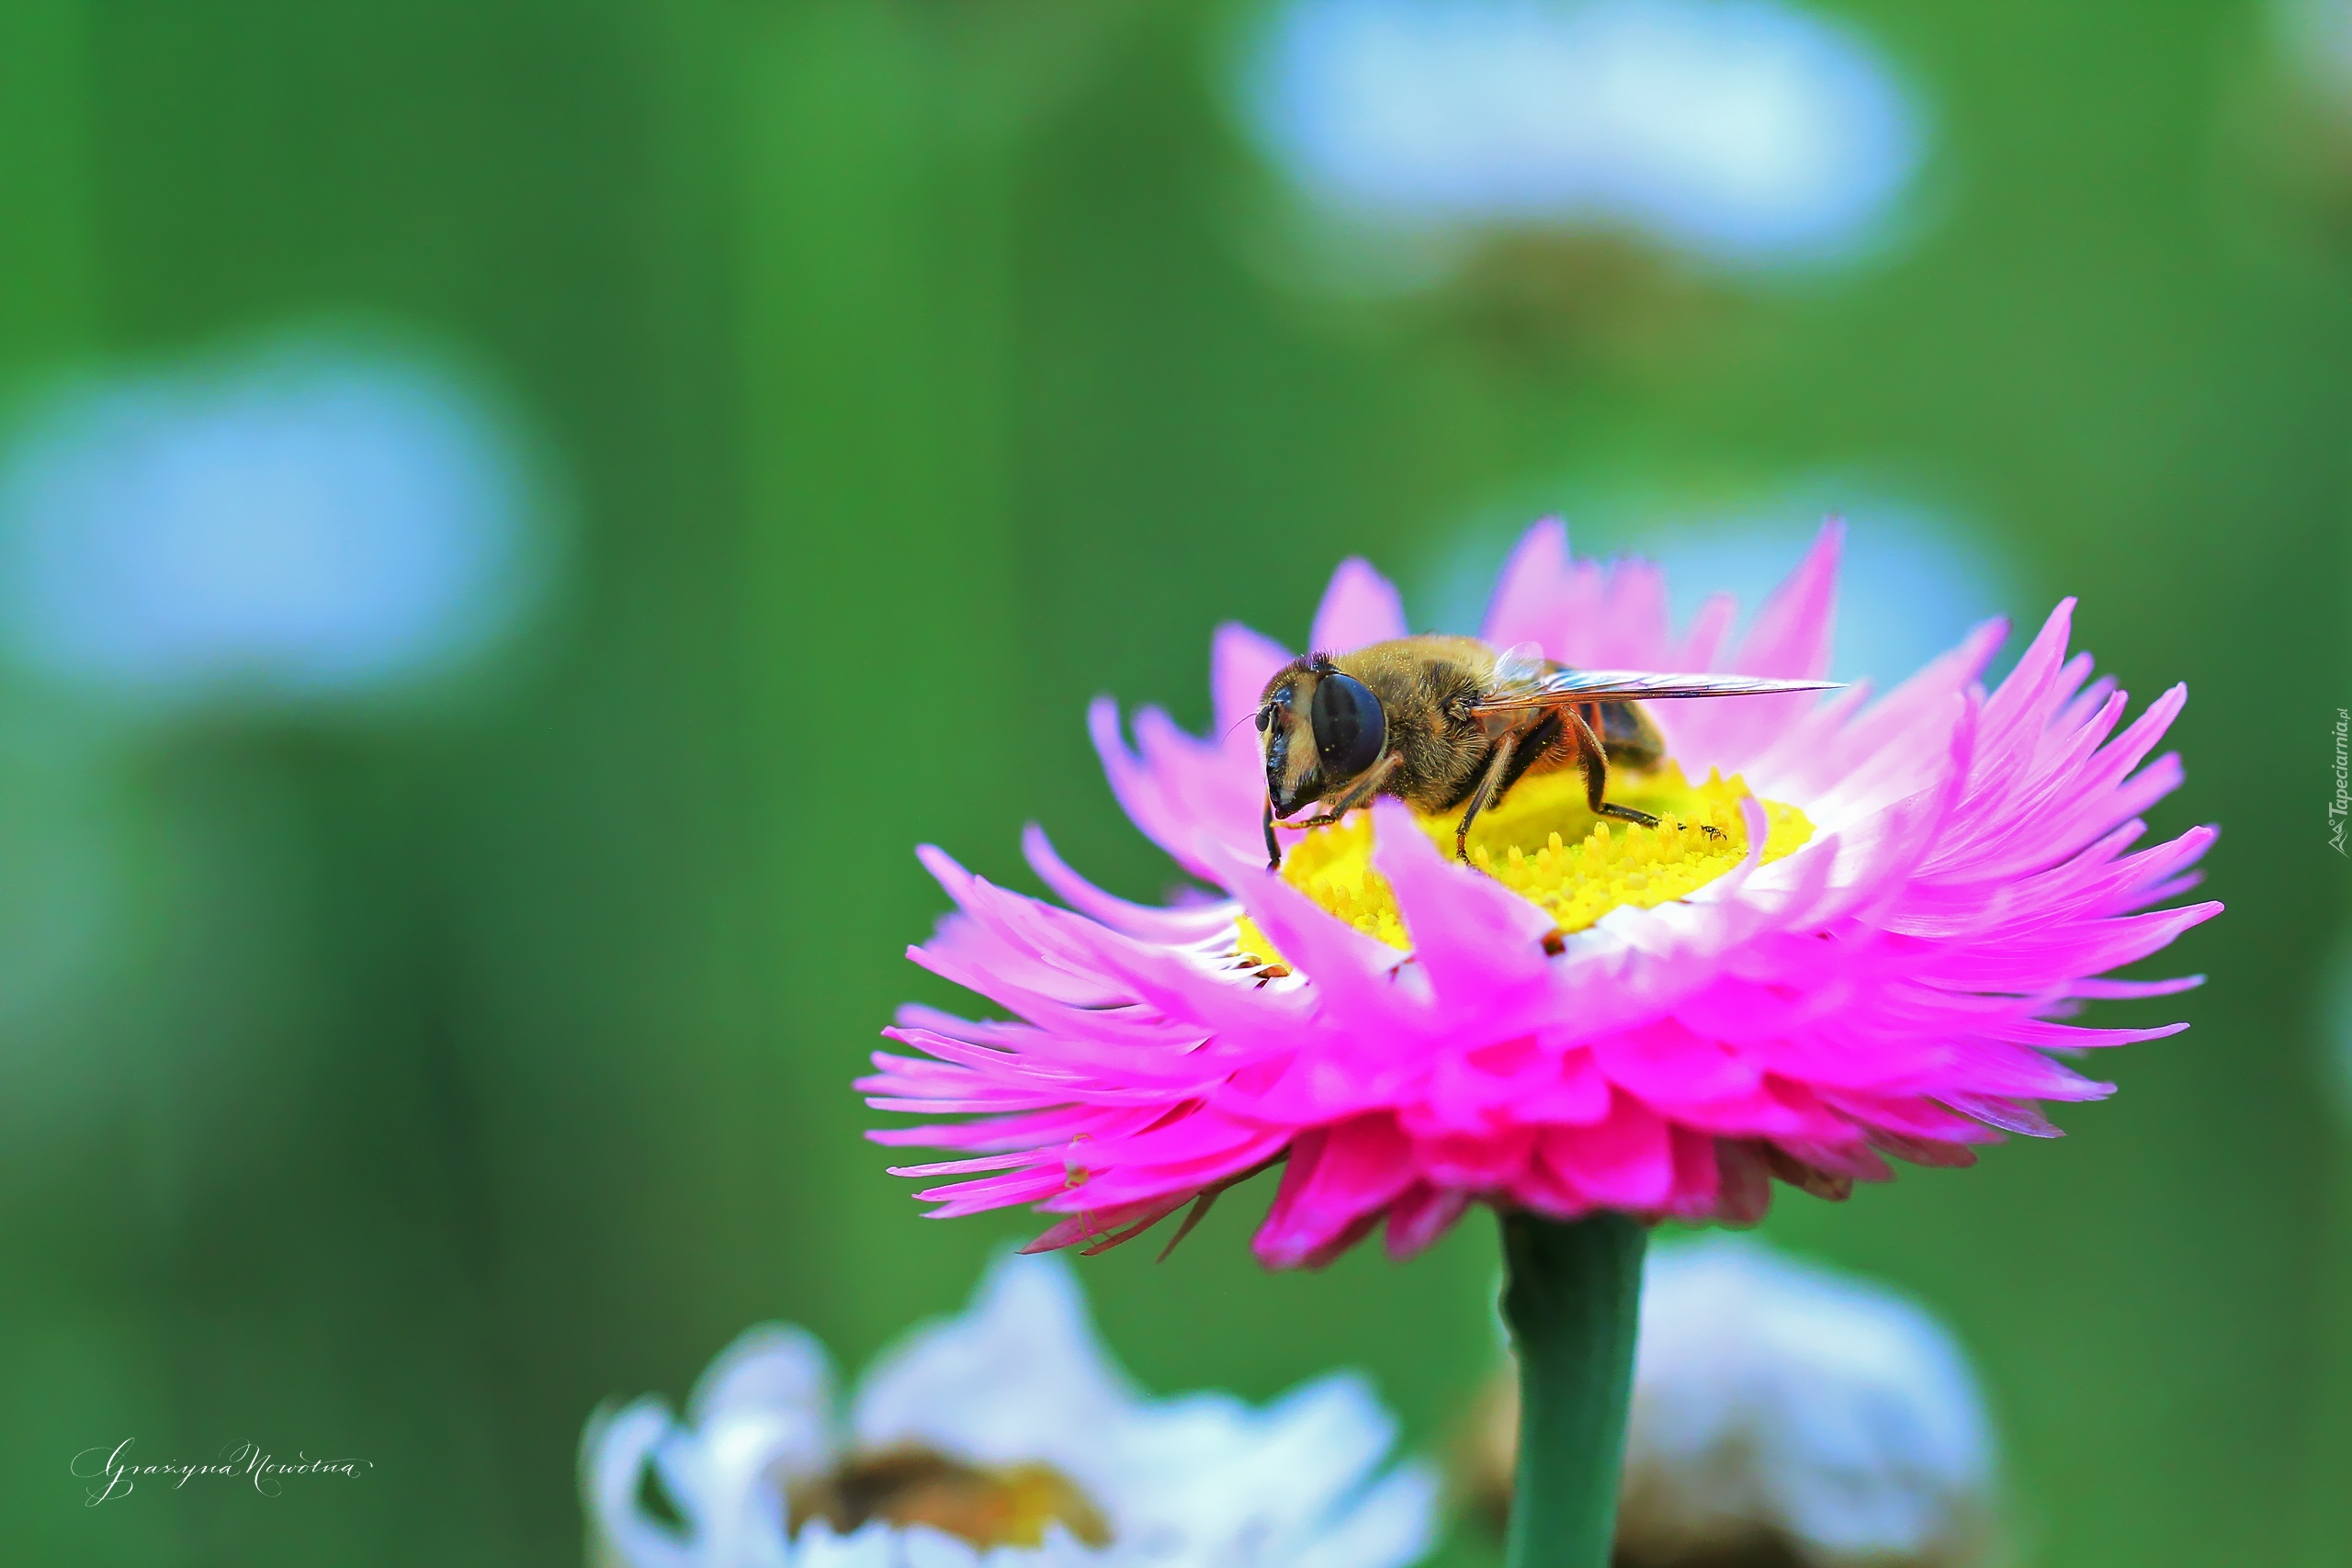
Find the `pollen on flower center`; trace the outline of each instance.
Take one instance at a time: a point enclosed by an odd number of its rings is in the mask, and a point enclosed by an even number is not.
[[[1587,807],[1583,780],[1572,770],[1523,778],[1499,806],[1481,814],[1468,838],[1471,863],[1551,913],[1561,933],[1583,930],[1621,906],[1652,908],[1687,896],[1738,865],[1747,854],[1747,829],[1741,805],[1752,793],[1737,775],[1690,784],[1670,761],[1646,774],[1611,773],[1609,799],[1660,818],[1657,827],[1597,818]],[[1374,837],[1370,812],[1355,812],[1340,824],[1308,830],[1287,844],[1281,875],[1325,909],[1390,946],[1408,951],[1413,945],[1389,886],[1371,863]],[[1768,863],[1791,853],[1811,838],[1814,825],[1796,806],[1763,800],[1768,833],[1762,857]],[[1238,921],[1237,947],[1252,966],[1279,963],[1281,954],[1246,915]],[[1459,811],[1413,815],[1420,827],[1450,856]]]
[[[923,1525],[951,1534],[983,1551],[998,1547],[1039,1548],[1049,1525],[1058,1523],[1075,1540],[1096,1548],[1110,1544],[1111,1533],[1103,1514],[1074,1482],[1051,1467],[1036,1462],[991,1467],[967,1463],[920,1446],[909,1445],[853,1455],[822,1475],[795,1481],[786,1490],[790,1530],[795,1535],[809,1521],[822,1518],[837,1534],[847,1535],[875,1518],[897,1527]]]

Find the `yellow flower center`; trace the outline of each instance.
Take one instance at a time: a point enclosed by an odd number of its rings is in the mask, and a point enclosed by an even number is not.
[[[1583,930],[1621,906],[1651,908],[1685,897],[1738,865],[1747,854],[1747,828],[1740,804],[1751,795],[1742,779],[1713,774],[1695,786],[1670,761],[1645,774],[1612,773],[1609,798],[1661,818],[1657,827],[1597,818],[1588,807],[1582,778],[1573,769],[1521,778],[1501,804],[1481,814],[1468,837],[1471,863],[1551,914],[1561,934]],[[1321,908],[1392,947],[1408,951],[1412,944],[1388,883],[1372,866],[1373,832],[1370,812],[1355,812],[1340,823],[1306,831],[1286,843],[1282,876]],[[1801,809],[1766,799],[1766,863],[1788,855],[1812,837],[1813,826]],[[1245,915],[1238,923],[1238,950],[1253,968],[1284,962],[1263,932]],[[1413,813],[1419,827],[1450,857],[1459,809],[1431,815]]]
[[[1037,1462],[991,1467],[967,1463],[921,1446],[903,1446],[851,1456],[827,1473],[796,1482],[787,1486],[789,1529],[795,1535],[811,1519],[821,1518],[843,1536],[876,1517],[898,1527],[922,1525],[944,1531],[984,1551],[998,1547],[1039,1548],[1049,1525],[1057,1522],[1079,1542],[1098,1548],[1110,1544],[1111,1533],[1102,1513],[1076,1483],[1057,1471]]]

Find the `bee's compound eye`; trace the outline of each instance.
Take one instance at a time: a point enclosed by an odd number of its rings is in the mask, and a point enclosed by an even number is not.
[[[1256,730],[1262,734],[1267,730],[1272,716],[1272,705],[1261,705],[1255,716],[1254,723]]]
[[[1314,691],[1310,711],[1312,728],[1323,772],[1336,779],[1351,778],[1368,770],[1378,758],[1385,739],[1385,716],[1378,698],[1362,682],[1335,671],[1324,675]]]

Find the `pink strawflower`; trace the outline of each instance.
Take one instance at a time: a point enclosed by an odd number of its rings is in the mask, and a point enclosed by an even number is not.
[[[1286,649],[1235,625],[1214,641],[1215,728],[1199,739],[1147,707],[1131,750],[1108,698],[1090,716],[1113,788],[1138,828],[1221,896],[1152,908],[1112,897],[1077,876],[1032,828],[1027,858],[1067,908],[990,886],[930,847],[921,856],[959,907],[910,957],[1016,1016],[976,1022],[910,1006],[887,1033],[924,1056],[881,1054],[861,1087],[877,1110],[967,1118],[872,1134],[971,1156],[897,1174],[956,1179],[921,1192],[943,1217],[1030,1202],[1059,1218],[1033,1246],[1111,1245],[1278,1160],[1284,1173],[1254,1247],[1269,1267],[1320,1266],[1385,1220],[1393,1254],[1426,1247],[1476,1200],[1568,1220],[1595,1211],[1749,1224],[1764,1213],[1773,1174],[1826,1197],[1890,1174],[1882,1156],[1957,1166],[2003,1132],[2055,1136],[2035,1102],[2094,1100],[2111,1091],[2049,1055],[2156,1038],[2186,1026],[2103,1031],[2061,1022],[2087,999],[2163,996],[2197,983],[2095,978],[2154,953],[2221,906],[2150,909],[2189,886],[2211,828],[2132,852],[2145,809],[2181,781],[2176,755],[2145,761],[2186,698],[2177,685],[2120,732],[2126,696],[2067,649],[2068,600],[1990,695],[1976,679],[2006,632],[1991,623],[1895,690],[1653,704],[1681,774],[1672,808],[1719,823],[1718,836],[1574,824],[1566,840],[1537,832],[1567,808],[1536,805],[1479,823],[1485,874],[1451,860],[1452,829],[1385,798],[1268,873],[1259,824],[1264,777],[1250,716]],[[1556,522],[1526,536],[1505,569],[1481,636],[1498,649],[1529,640],[1569,666],[1815,678],[1826,669],[1840,532],[1833,524],[1730,654],[1734,605],[1720,595],[1676,638],[1656,566],[1574,560]],[[1315,621],[1313,648],[1343,651],[1407,632],[1396,591],[1360,559],[1340,567]]]

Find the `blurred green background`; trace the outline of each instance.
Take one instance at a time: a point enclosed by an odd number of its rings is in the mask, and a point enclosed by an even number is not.
[[[1449,541],[1629,488],[1704,497],[1895,490],[1975,530],[2026,616],[2078,592],[2080,640],[2142,700],[2186,678],[2188,784],[2154,825],[2225,824],[2208,886],[2232,908],[2162,966],[2211,973],[2188,1034],[2106,1061],[2121,1096],[2064,1115],[2072,1135],[1824,1206],[1784,1193],[1770,1235],[1913,1288],[1956,1324],[1990,1385],[2030,1562],[2077,1568],[2352,1562],[2352,1222],[2343,1077],[2320,1022],[2348,882],[2324,833],[2335,708],[2349,701],[2346,439],[2352,433],[2352,185],[2327,106],[2299,98],[2264,7],[2217,4],[1834,3],[1920,94],[1929,149],[1900,241],[1849,265],[1749,277],[1614,242],[1530,242],[1433,288],[1386,295],[1315,288],[1274,252],[1286,190],[1236,123],[1225,74],[1246,8],[1136,0],[642,3],[15,0],[0,16],[0,372],[28,411],[65,378],[147,373],[320,323],[446,365],[519,434],[552,539],[544,604],[465,671],[403,700],[205,701],[119,714],[14,666],[0,697],[0,1507],[10,1561],[85,1564],[571,1563],[581,1551],[571,1465],[580,1425],[600,1398],[684,1388],[738,1329],[770,1316],[810,1325],[852,1368],[915,1317],[954,1306],[1016,1219],[929,1225],[858,1133],[873,1120],[846,1088],[899,999],[953,1000],[901,960],[944,905],[908,852],[928,840],[1021,886],[1017,829],[1038,818],[1079,867],[1140,897],[1172,876],[1110,801],[1081,727],[1098,690],[1204,724],[1207,635],[1229,616],[1298,643],[1330,565],[1362,551],[1418,592]],[[1268,1393],[1339,1362],[1369,1368],[1421,1444],[1442,1445],[1493,1354],[1491,1225],[1481,1217],[1408,1268],[1361,1252],[1323,1276],[1262,1276],[1243,1246],[1261,1200],[1244,1197],[1162,1266],[1136,1247],[1084,1266],[1109,1341],[1149,1385]],[[128,1436],[151,1458],[200,1459],[234,1441],[372,1460],[368,1480],[268,1498],[214,1485],[86,1509],[69,1456]]]

